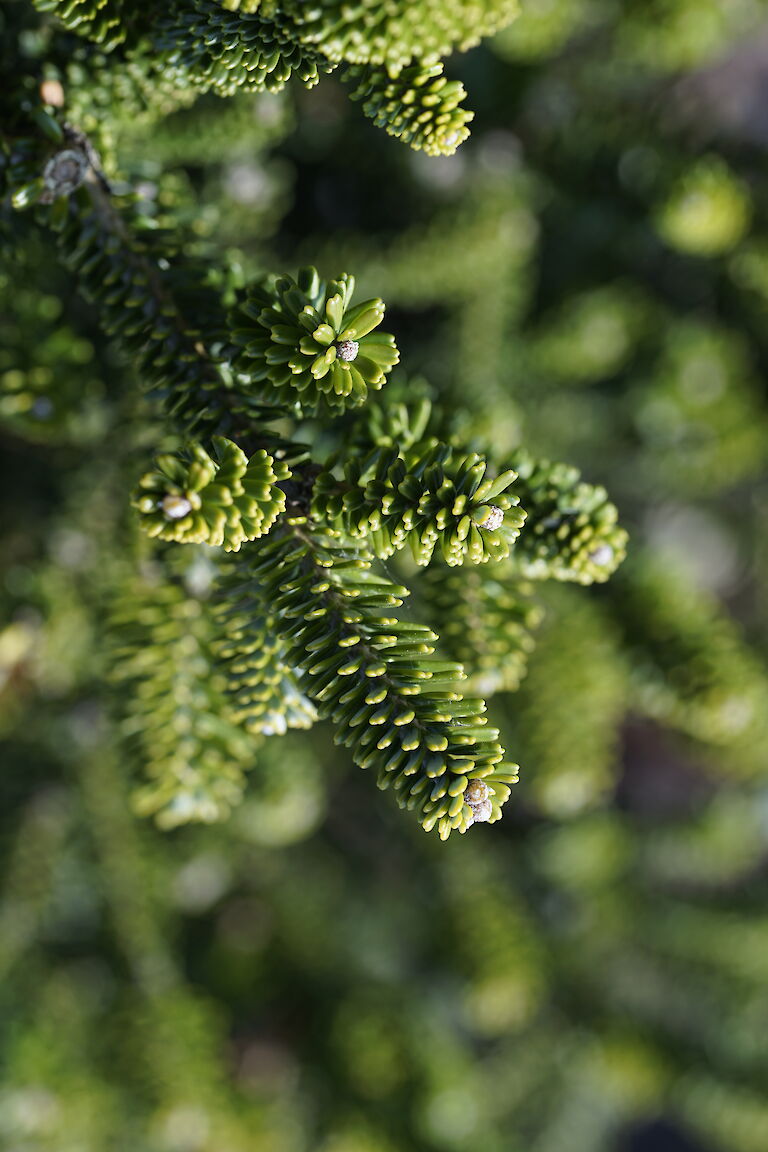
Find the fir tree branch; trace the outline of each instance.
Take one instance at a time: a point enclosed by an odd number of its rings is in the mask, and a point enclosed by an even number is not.
[[[536,644],[535,634],[542,618],[542,610],[533,598],[533,584],[520,580],[513,561],[503,561],[498,564],[448,569],[439,564],[431,565],[422,576],[419,585],[419,602],[426,619],[433,628],[440,630],[442,651],[464,667],[471,690],[487,698],[498,692],[516,691],[525,675],[529,656]]]
[[[525,526],[514,546],[514,556],[524,576],[533,579],[553,579],[588,584],[605,581],[618,567],[626,555],[627,532],[617,524],[618,513],[604,488],[585,483],[577,469],[564,464],[536,460],[525,451],[512,454],[511,463],[517,472],[516,491],[527,516]]]
[[[330,470],[322,473],[316,482],[312,505],[314,515],[352,538],[364,539],[375,554],[383,559],[409,544],[417,564],[428,565],[437,546],[448,565],[499,560],[508,556],[509,541],[516,538],[525,515],[515,507],[517,496],[507,492],[517,475],[509,469],[494,479],[485,479],[486,461],[475,453],[463,454],[440,442],[427,440],[402,453],[396,448],[377,447],[364,457],[353,457],[344,467],[344,480],[338,480]]]
[[[399,356],[393,335],[376,331],[386,311],[380,299],[367,300],[352,307],[355,279],[347,274],[325,282],[311,266],[300,269],[296,279],[288,275],[267,277],[251,283],[230,315],[233,358],[243,384],[290,407],[302,416],[363,405],[371,391],[380,389]]]
[[[211,675],[212,661],[211,645],[216,633],[208,605],[190,595],[178,582],[168,581],[154,585],[133,583],[115,601],[110,626],[111,646],[110,659],[112,683],[120,689],[123,732],[138,753],[147,779],[134,796],[137,809],[143,815],[154,815],[163,828],[193,821],[209,822],[222,819],[240,799],[244,785],[244,771],[254,763],[255,742],[227,714],[220,682]]]
[[[300,687],[300,675],[289,661],[285,645],[276,626],[275,614],[263,587],[249,576],[249,564],[239,557],[225,566],[217,591],[215,611],[218,627],[218,637],[214,646],[214,655],[225,678],[231,715],[250,732],[265,735],[283,734],[289,729],[312,727],[318,712]]]
[[[206,543],[214,547],[224,546],[225,551],[237,551],[243,543],[265,535],[285,508],[285,494],[278,485],[290,477],[290,470],[260,449],[249,459],[240,447],[225,438],[216,436],[212,439],[212,455],[199,443],[193,443],[180,453],[163,455],[156,462],[156,470],[141,478],[132,503],[140,514],[142,527],[151,537],[183,543]]]
[[[703,744],[729,750],[728,765],[747,776],[763,770],[768,739],[768,674],[758,655],[749,648],[736,624],[724,613],[714,597],[693,585],[682,573],[646,553],[620,574],[609,596],[630,657],[635,706],[645,714],[680,731]]]
[[[448,9],[443,0],[391,0],[386,4],[369,3],[350,5],[343,0],[327,0],[322,4],[299,0],[284,0],[281,6],[285,19],[293,22],[295,33],[303,43],[314,46],[330,61],[358,64],[386,65],[395,76],[405,65],[416,59],[430,63],[456,49],[465,50],[513,20],[518,10],[517,0],[455,0]]]
[[[234,436],[249,452],[263,447],[282,457],[300,458],[303,452],[263,426],[285,415],[283,408],[262,401],[237,386],[223,352],[227,329],[227,316],[221,289],[215,284],[208,266],[184,252],[181,238],[159,227],[141,213],[135,196],[115,196],[97,166],[94,149],[85,135],[48,117],[46,126],[51,138],[59,127],[62,142],[79,147],[83,163],[72,184],[58,181],[46,203],[46,185],[39,179],[16,186],[17,200],[37,202],[36,219],[54,232],[62,262],[76,274],[82,295],[99,309],[104,330],[118,340],[125,353],[135,364],[143,385],[163,402],[170,417],[181,432],[206,437],[218,434]],[[52,161],[73,151],[72,146],[56,152],[49,137],[47,146]],[[10,179],[14,176],[13,160],[26,138],[11,145]]]
[[[379,788],[393,788],[400,806],[416,810],[426,831],[436,827],[444,840],[454,828],[464,832],[475,819],[497,819],[518,770],[504,761],[497,730],[486,726],[482,701],[463,698],[457,688],[464,675],[459,665],[434,655],[435,634],[424,626],[405,622],[388,614],[401,604],[407,591],[375,573],[364,550],[355,550],[294,520],[289,531],[274,532],[262,546],[243,555],[244,570],[262,589],[274,611],[275,628],[284,641],[290,663],[302,671],[302,688],[316,703],[321,715],[331,717],[337,726],[336,741],[350,747],[358,766],[377,769]]]
[[[343,79],[354,86],[349,99],[361,101],[364,114],[390,135],[402,140],[416,150],[423,150],[429,155],[452,155],[469,134],[468,124],[475,114],[461,106],[466,93],[462,84],[456,81],[450,82],[443,76],[443,64],[409,66],[394,77],[384,68],[352,67],[345,72]]]
[[[222,95],[230,95],[240,89],[279,92],[294,75],[308,88],[318,83],[320,71],[329,72],[335,67],[311,45],[302,40],[291,24],[275,8],[266,19],[259,13],[230,12],[214,0],[187,0],[172,4],[168,13],[160,20],[151,37],[157,62],[180,84],[191,84],[204,90],[213,90]]]

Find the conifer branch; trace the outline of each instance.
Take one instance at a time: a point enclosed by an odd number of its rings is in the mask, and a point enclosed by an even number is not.
[[[116,197],[95,165],[93,149],[85,136],[76,133],[86,163],[77,186],[58,188],[50,206],[46,203],[44,183],[40,179],[9,185],[19,209],[38,202],[37,219],[53,231],[62,262],[76,274],[81,294],[98,308],[105,332],[118,340],[126,356],[134,362],[144,387],[162,401],[178,430],[199,435],[235,434],[249,450],[262,446],[283,457],[297,451],[263,426],[285,414],[285,409],[262,401],[236,386],[233,374],[222,352],[227,330],[226,309],[210,268],[182,251],[182,239],[143,216],[135,196]],[[23,138],[11,145],[9,179],[18,181],[26,174],[13,165],[17,152],[26,157]],[[68,137],[54,119],[45,117],[49,140],[59,129],[63,143]],[[64,153],[52,151],[50,141],[47,146],[53,158]]]
[[[443,74],[443,64],[407,67],[393,77],[386,69],[359,66],[348,69],[343,78],[355,88],[349,95],[352,100],[361,102],[363,112],[377,127],[383,127],[388,134],[400,139],[416,150],[423,150],[429,155],[452,155],[469,135],[468,125],[475,114],[461,106],[467,92],[459,81],[449,82]]]
[[[496,820],[518,770],[504,761],[497,730],[486,726],[483,701],[463,698],[458,687],[464,675],[460,666],[433,654],[437,637],[429,628],[392,617],[391,610],[400,606],[407,590],[378,575],[365,552],[348,548],[334,537],[294,522],[290,531],[275,534],[258,550],[243,557],[247,572],[265,591],[275,613],[275,627],[285,643],[291,663],[302,671],[302,686],[321,711],[336,723],[336,741],[350,748],[358,766],[376,769],[379,788],[393,788],[399,805],[416,811],[426,831],[436,827],[443,840],[455,829],[464,832],[476,818]],[[491,804],[480,818],[474,808],[482,802]]]
[[[213,437],[213,456],[197,443],[190,444],[184,452],[158,458],[155,471],[142,477],[132,503],[140,514],[142,526],[150,536],[183,543],[206,543],[214,547],[223,546],[226,551],[237,551],[243,542],[253,540],[267,533],[285,507],[285,494],[277,485],[291,476],[290,470],[261,449],[249,459],[237,445],[222,437]]]
[[[364,404],[370,390],[379,390],[399,357],[393,335],[375,332],[385,315],[383,302],[375,298],[350,307],[356,281],[347,274],[326,283],[313,268],[302,268],[295,281],[292,276],[269,277],[251,284],[230,320],[233,341],[238,347],[234,358],[247,384],[269,388],[278,401],[306,414]]]
[[[239,558],[225,568],[219,586],[214,610],[218,627],[218,637],[214,646],[214,656],[225,678],[231,717],[249,732],[265,735],[280,735],[291,729],[311,727],[317,717],[317,710],[300,687],[300,673],[290,664],[285,644],[276,625],[275,613],[263,586],[249,576],[248,565]]]
[[[227,311],[221,275],[185,254],[182,240],[144,220],[132,199],[121,203],[104,180],[86,136],[63,133],[52,117],[37,162],[46,168],[16,201],[36,203],[35,218],[55,234],[62,257],[150,391],[163,401],[169,431],[184,440],[177,452],[165,452],[139,483],[132,502],[150,539],[240,552],[211,608],[168,581],[132,624],[129,611],[116,619],[116,633],[126,637],[116,676],[128,697],[129,729],[139,738],[150,781],[139,793],[139,808],[167,824],[220,818],[236,802],[254,744],[244,733],[267,736],[329,716],[354,759],[441,837],[499,817],[518,769],[505,761],[497,730],[487,725],[484,701],[462,694],[465,658],[474,683],[492,691],[516,686],[524,670],[536,614],[520,600],[519,576],[589,582],[605,579],[623,557],[625,535],[604,490],[582,483],[576,469],[534,461],[521,450],[500,471],[455,438],[446,443],[432,436],[430,403],[370,405],[400,356],[393,336],[378,331],[385,310],[381,299],[353,303],[354,279],[346,274],[325,282],[314,269],[256,279]],[[436,652],[437,632],[396,615],[408,591],[375,571],[374,562],[407,548],[419,566],[437,559],[435,603],[456,596],[456,626],[447,628],[447,659]],[[363,420],[345,422],[355,449],[342,466],[338,454],[316,462],[290,435],[291,422],[313,416],[319,427],[367,404]],[[502,582],[440,583],[440,567],[506,562]],[[475,658],[457,629],[475,613],[482,613]],[[286,438],[268,428],[279,417],[289,428]],[[19,151],[29,168],[36,153]],[[166,667],[172,649],[177,670]]]
[[[622,608],[616,619],[631,657],[633,696],[637,710],[680,731],[703,744],[730,750],[730,763],[735,770],[750,776],[764,767],[764,751],[768,743],[768,686],[763,663],[745,642],[738,627],[726,616],[714,598],[694,585],[681,573],[647,555],[639,557],[620,577],[611,600]]]
[[[105,50],[110,50],[125,42],[128,24],[131,14],[131,0],[35,0],[35,4],[39,11],[53,15],[67,28],[103,46]]]
[[[525,530],[515,544],[514,555],[524,576],[533,579],[553,579],[587,584],[606,581],[620,564],[626,553],[627,533],[618,524],[618,512],[604,488],[585,483],[577,469],[564,464],[536,460],[525,452],[514,453],[511,462],[517,473],[516,491],[527,514]]]
[[[305,0],[285,0],[280,8],[293,23],[296,34],[303,42],[314,46],[330,61],[387,66],[394,75],[415,59],[430,63],[456,49],[464,51],[513,20],[518,10],[517,0],[456,0],[448,10],[442,0],[393,0],[385,5],[368,2],[351,6],[343,0],[327,0],[323,4],[309,3]]]
[[[511,21],[517,13],[517,0],[460,0],[449,14],[441,0],[394,0],[389,4],[349,5],[336,0],[320,5],[303,0],[227,6],[215,0],[173,0],[160,15],[133,0],[34,0],[39,9],[110,53],[121,52],[117,66],[136,73],[147,72],[160,89],[193,87],[228,97],[240,90],[279,92],[294,78],[311,89],[324,74],[344,63],[353,65],[346,77],[356,85],[352,98],[363,101],[363,111],[387,132],[430,154],[450,154],[466,139],[472,114],[461,107],[464,94],[462,84],[444,79],[440,59],[456,49],[465,50]]]
[[[447,570],[439,564],[431,565],[421,577],[419,588],[419,604],[429,624],[440,631],[442,652],[462,665],[468,677],[468,686],[483,697],[517,690],[526,673],[529,655],[535,648],[537,630],[542,618],[542,609],[533,598],[533,584],[520,580],[513,560],[490,565]]]
[[[476,453],[464,455],[437,441],[426,441],[401,454],[397,448],[378,447],[363,458],[355,457],[344,466],[343,480],[337,480],[332,471],[323,472],[316,481],[313,500],[314,515],[350,537],[365,540],[376,555],[385,559],[409,543],[417,564],[428,565],[437,547],[448,565],[504,559],[524,520],[524,513],[515,507],[518,497],[507,491],[517,475],[509,469],[494,479],[485,479],[486,461]]]
[[[178,582],[168,581],[162,584],[127,587],[115,602],[110,626],[112,679],[120,698],[124,734],[138,755],[146,780],[135,794],[136,809],[143,815],[154,815],[161,826],[171,827],[191,821],[209,822],[223,819],[242,796],[245,772],[255,761],[255,741],[228,716],[219,682],[211,675],[214,629],[206,603],[189,596]]]
[[[230,12],[214,0],[189,0],[185,3],[177,0],[152,34],[153,47],[175,81],[181,84],[186,83],[227,96],[239,90],[279,92],[294,75],[307,87],[316,86],[321,72],[330,72],[334,66],[311,45],[302,41],[293,28],[276,10],[266,19],[259,13]]]

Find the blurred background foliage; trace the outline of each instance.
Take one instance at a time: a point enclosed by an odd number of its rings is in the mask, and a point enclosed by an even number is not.
[[[470,139],[452,158],[417,155],[363,121],[332,77],[307,94],[176,97],[143,108],[134,86],[120,91],[75,36],[58,32],[15,0],[4,0],[0,30],[21,24],[30,59],[61,37],[60,68],[48,79],[70,92],[79,127],[96,134],[109,173],[139,188],[148,215],[182,230],[189,252],[228,267],[235,278],[311,260],[328,276],[349,267],[367,294],[383,296],[406,363],[437,388],[447,425],[573,463],[610,490],[633,537],[629,560],[606,588],[557,588],[497,622],[511,640],[544,615],[530,661],[498,666],[499,634],[472,623],[472,571],[450,575],[467,608],[452,624],[424,581],[422,614],[436,613],[451,643],[481,645],[480,674],[506,687],[492,708],[523,771],[502,823],[441,845],[413,828],[318,730],[246,747],[221,744],[227,758],[251,767],[247,800],[226,825],[161,832],[131,815],[130,764],[116,748],[102,685],[104,654],[114,642],[102,607],[105,582],[137,580],[124,538],[128,487],[158,436],[129,365],[118,356],[37,232],[16,217],[0,271],[0,428],[3,505],[0,656],[1,1033],[0,1143],[14,1152],[649,1152],[764,1152],[768,1145],[768,680],[764,663],[768,638],[768,323],[768,5],[761,0],[527,0],[516,23],[448,68],[467,85],[476,114]],[[194,693],[195,652],[178,654]],[[205,598],[204,563],[187,580]]]

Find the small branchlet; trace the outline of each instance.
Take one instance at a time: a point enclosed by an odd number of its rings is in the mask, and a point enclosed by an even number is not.
[[[576,468],[563,464],[537,460],[524,451],[513,455],[512,464],[518,474],[516,487],[522,507],[528,512],[526,529],[514,553],[524,576],[533,579],[553,579],[587,584],[606,581],[626,556],[627,533],[618,523],[618,513],[603,487],[586,484]]]
[[[486,479],[486,461],[476,453],[463,454],[440,442],[427,442],[401,454],[396,448],[376,448],[366,457],[346,462],[342,480],[337,480],[332,471],[323,472],[316,482],[312,514],[355,539],[364,539],[377,556],[385,559],[408,544],[418,565],[428,566],[437,548],[447,564],[478,563],[503,559],[509,554],[509,541],[515,539],[525,519],[514,494],[507,492],[517,475],[509,469],[494,479]],[[499,530],[505,525],[505,537]]]
[[[267,533],[285,506],[285,495],[277,485],[290,477],[290,471],[284,464],[276,462],[265,450],[259,450],[249,459],[237,445],[222,437],[214,437],[212,456],[199,444],[192,444],[180,453],[163,455],[157,459],[155,470],[142,477],[132,501],[140,516],[142,527],[152,537],[182,543],[204,543],[222,547],[227,551],[237,551],[244,542],[253,540]]]
[[[343,79],[354,85],[349,98],[360,102],[365,115],[390,135],[429,155],[452,155],[469,135],[468,125],[475,115],[461,105],[467,93],[460,82],[446,80],[441,63],[423,66],[417,65],[404,69],[393,77],[386,69],[367,66],[350,68]]]
[[[272,277],[250,286],[241,304],[231,318],[233,340],[240,350],[235,362],[248,384],[268,386],[283,404],[297,406],[303,414],[364,404],[369,392],[380,389],[399,356],[393,336],[375,331],[384,317],[384,304],[375,298],[351,307],[355,279],[347,274],[326,283],[313,268],[303,268],[295,281],[291,276]]]

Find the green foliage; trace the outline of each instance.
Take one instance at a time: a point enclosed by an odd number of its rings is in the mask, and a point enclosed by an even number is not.
[[[130,0],[34,0],[40,11],[54,15],[68,28],[110,49],[120,44],[126,37],[125,21],[130,18]]]
[[[192,88],[177,85],[168,70],[157,71],[148,48],[134,49],[118,68],[113,53],[89,40],[77,41],[68,36],[69,48],[65,57],[51,69],[50,90],[60,103],[60,114],[86,134],[96,147],[104,167],[111,172],[116,170],[118,141],[134,133],[143,134],[150,124],[162,132],[167,117],[193,103],[198,93]],[[41,95],[49,90],[44,86]]]
[[[559,596],[547,596],[547,605],[551,614],[541,629],[529,661],[528,673],[520,689],[517,734],[519,746],[525,749],[524,762],[531,765],[525,788],[538,808],[554,817],[568,817],[604,802],[612,786],[617,740],[617,727],[625,711],[628,693],[626,671],[615,630],[598,608],[572,592],[562,588]],[[558,621],[568,619],[568,628],[563,630]]]
[[[223,100],[216,95],[202,96],[195,93],[189,104],[170,109],[166,115],[153,121],[151,138],[147,140],[145,120],[135,115],[119,126],[119,148],[122,158],[131,165],[145,166],[148,161],[162,164],[163,168],[190,165],[208,166],[218,175],[222,160],[241,161],[252,160],[255,151],[259,151],[270,143],[281,140],[290,130],[294,119],[286,100],[268,93],[260,94],[242,93]],[[210,156],[200,155],[201,136],[216,135],[217,151]]]
[[[250,384],[269,381],[282,403],[299,405],[302,411],[333,410],[364,403],[370,390],[381,389],[387,374],[399,358],[393,335],[373,332],[383,320],[384,304],[374,298],[350,308],[355,278],[346,275],[326,283],[313,268],[303,268],[295,281],[291,276],[274,277],[252,284],[232,319],[234,339],[241,348],[238,364]]]
[[[216,635],[207,603],[187,594],[182,584],[164,581],[126,589],[122,601],[116,603],[110,625],[114,647],[110,663],[121,706],[124,734],[137,746],[137,754],[148,779],[135,795],[137,811],[155,816],[161,826],[168,828],[194,820],[208,822],[222,819],[240,799],[244,786],[244,773],[254,762],[254,742],[228,717],[221,680],[211,674],[213,645]]]
[[[447,838],[451,830],[498,818],[516,770],[505,764],[497,730],[485,727],[483,701],[463,699],[452,685],[465,676],[459,664],[433,656],[435,635],[424,627],[349,615],[340,607],[347,598],[368,609],[399,603],[397,585],[369,573],[371,557],[387,558],[408,544],[417,563],[428,564],[437,546],[448,565],[505,560],[525,519],[508,489],[516,476],[512,468],[486,480],[486,459],[428,436],[431,408],[395,410],[387,419],[391,440],[400,422],[410,425],[411,448],[379,445],[334,477],[335,457],[319,467],[307,463],[305,447],[264,426],[284,416],[323,415],[365,402],[399,358],[393,336],[376,334],[384,309],[377,299],[352,306],[353,278],[324,282],[313,268],[251,283],[227,319],[223,306],[227,290],[194,261],[186,265],[139,213],[116,205],[86,145],[87,180],[82,188],[62,189],[49,216],[68,265],[76,270],[86,296],[98,305],[106,332],[118,336],[177,431],[213,433],[211,453],[198,438],[174,455],[166,453],[140,482],[132,502],[149,537],[237,550],[280,525],[313,522],[298,554],[287,549],[284,531],[254,555],[245,571],[269,593],[230,583],[233,603],[218,612],[210,636],[197,635],[193,682],[180,692],[205,708],[204,667],[211,673],[212,709],[226,692],[232,711],[220,704],[222,730],[194,725],[213,746],[190,776],[193,744],[183,743],[175,760],[168,741],[179,734],[173,692],[141,661],[133,668],[127,653],[119,665],[146,723],[147,774],[156,781],[139,793],[138,806],[170,825],[189,819],[211,820],[227,812],[242,782],[238,762],[215,783],[233,717],[253,732],[268,733],[312,722],[311,698],[337,723],[337,739],[351,746],[356,763],[377,768],[380,787],[392,786],[402,807],[415,808],[423,826]],[[539,539],[537,577],[604,578],[620,557],[601,558],[600,549],[623,539],[603,490],[593,490],[566,471],[554,500],[560,519],[543,563]],[[535,531],[553,528],[552,491],[537,483],[526,485]],[[226,691],[211,670],[217,661],[225,670]],[[328,566],[336,573],[331,592],[321,573]],[[312,597],[327,593],[333,601],[318,608]],[[281,708],[275,699],[277,684],[288,692]],[[221,633],[232,621],[236,630],[227,643]],[[161,726],[168,743],[150,738]],[[372,414],[370,433],[382,436]],[[237,441],[255,446],[249,456]],[[360,644],[350,659],[344,648]],[[369,687],[380,676],[386,687]]]
[[[317,703],[321,715],[333,718],[337,742],[349,747],[358,766],[378,769],[378,787],[393,790],[400,806],[415,811],[426,831],[436,827],[443,840],[455,829],[464,833],[474,820],[470,797],[474,783],[480,783],[491,804],[484,819],[497,820],[518,770],[504,761],[497,730],[487,726],[482,701],[463,698],[457,688],[464,676],[459,665],[435,655],[436,635],[428,628],[391,616],[408,592],[375,572],[365,554],[344,547],[332,536],[314,536],[297,526],[293,534],[272,538],[247,562],[249,577],[259,583],[273,609],[276,630],[286,645],[289,662],[303,671],[303,689]]]
[[[693,585],[668,564],[646,558],[633,565],[619,584],[625,640],[629,650],[638,703],[647,714],[676,728],[699,741],[728,749],[733,767],[749,774],[760,770],[768,731],[768,689],[763,666],[744,643],[737,626],[720,610],[716,601]]]
[[[265,3],[123,5],[122,43],[108,52],[23,0],[1,5],[0,410],[4,504],[0,556],[0,968],[0,1144],[26,1151],[237,1152],[510,1152],[608,1152],[666,1141],[719,1152],[762,1152],[766,1146],[765,961],[766,576],[764,471],[767,268],[763,119],[755,114],[763,0],[651,0],[647,4],[538,0],[491,46],[452,64],[478,108],[472,139],[453,157],[416,156],[359,122],[360,110],[333,81],[272,94],[248,91],[247,60],[264,59],[238,39],[253,13],[291,39],[300,26]],[[253,280],[306,263],[354,271],[362,299],[381,295],[408,370],[359,407],[303,409],[294,390],[254,381],[234,350],[230,318]],[[382,563],[365,535],[312,511],[320,474],[336,478],[374,452],[420,459],[433,443],[520,473],[505,492],[528,514],[504,561],[414,564],[409,540]],[[402,814],[369,786],[402,746],[393,720],[373,725],[366,696],[390,674],[401,685],[437,659],[467,679],[435,673],[399,703],[483,696],[489,721],[523,767],[501,821],[465,836],[420,836],[421,803]],[[156,456],[192,441],[213,457],[216,436],[291,469],[272,530],[234,552],[159,541],[136,529],[127,493]],[[633,538],[630,560],[604,588],[564,586],[525,576],[545,509],[579,517],[565,490],[530,486],[518,456],[574,463],[590,486],[606,486]],[[703,256],[659,234],[660,221],[700,174],[702,154],[729,178],[682,215],[720,245]],[[48,204],[43,173],[52,157],[79,148],[62,124],[85,131],[98,152],[79,189]],[[323,685],[341,613],[354,614],[359,666]],[[230,820],[164,832],[131,811],[134,780],[165,820],[214,814]],[[372,638],[398,634],[398,651],[426,644],[377,678]],[[468,825],[495,813],[480,785],[491,775],[470,780],[459,800]],[[294,590],[276,555],[312,543]],[[328,737],[331,726],[372,762],[365,776]],[[402,581],[414,591],[403,604],[364,605],[378,584],[391,596]],[[563,549],[536,570],[574,569],[567,531]],[[188,40],[188,14],[212,35],[211,51]],[[338,691],[360,700],[361,723],[348,725]],[[238,95],[216,96],[225,59]],[[311,656],[295,648],[328,618]]]
[[[301,1],[223,4],[216,0],[177,0],[152,12],[130,0],[35,0],[37,8],[117,57],[118,81],[102,76],[101,84],[124,92],[143,109],[152,99],[152,88],[172,99],[174,93],[191,87],[229,97],[239,91],[279,92],[294,78],[310,89],[342,62],[354,65],[348,76],[357,84],[353,97],[364,101],[363,111],[388,132],[431,154],[451,154],[468,135],[466,125],[473,115],[458,107],[464,95],[463,85],[443,79],[441,58],[456,49],[465,50],[511,21],[518,11],[514,0],[463,0],[448,13],[442,0],[420,0],[418,7],[400,0],[385,7],[368,2],[352,8],[335,0],[318,4]],[[102,62],[84,60],[85,68],[93,74]]]
[[[660,235],[671,246],[694,256],[711,257],[730,251],[741,241],[749,227],[751,212],[751,204],[748,188],[730,173],[725,164],[717,158],[703,158],[697,166],[688,170],[679,184],[672,189],[667,200],[658,210],[657,225]]]
[[[263,588],[255,581],[247,578],[238,565],[231,565],[220,585],[220,601],[217,612],[219,634],[214,651],[226,681],[232,716],[249,731],[265,735],[284,734],[289,728],[310,728],[316,718],[316,710],[300,688],[297,670],[289,663],[284,642],[280,637],[274,612]]]
[[[758,473],[765,456],[768,429],[761,409],[759,384],[746,347],[730,330],[683,320],[671,326],[661,344],[653,379],[640,378],[631,397],[633,423],[643,442],[643,455],[649,483],[673,485],[681,493],[699,494],[726,490]]]
[[[56,295],[39,293],[21,285],[20,280],[35,278],[40,266],[41,252],[27,253],[0,275],[0,423],[33,442],[63,439],[87,444],[103,431],[103,409],[104,389],[98,373],[93,342],[73,329],[63,314],[62,303]],[[29,347],[23,336],[30,324],[34,324],[37,334],[34,349]]]
[[[323,0],[319,5],[305,0],[287,0],[280,6],[294,23],[299,37],[305,42],[313,45],[330,60],[357,63],[386,64],[394,73],[414,59],[430,60],[447,54],[457,48],[465,50],[511,21],[518,11],[516,0],[460,0],[448,7],[439,0],[395,0],[383,7],[368,0],[354,8],[338,0]]]
[[[213,437],[213,457],[198,443],[192,443],[180,454],[164,454],[156,460],[156,470],[143,476],[133,497],[133,505],[140,514],[142,526],[149,536],[184,543],[206,543],[213,546],[223,546],[226,551],[237,551],[243,542],[253,540],[267,533],[285,507],[285,494],[277,485],[292,474],[283,463],[278,463],[262,449],[249,458],[236,444],[222,437]]]
[[[469,134],[467,126],[474,114],[460,106],[466,94],[462,84],[456,81],[450,82],[444,77],[442,64],[408,66],[393,77],[387,70],[368,67],[354,67],[348,70],[344,78],[355,86],[349,98],[362,102],[362,111],[379,127],[383,127],[388,134],[401,139],[415,149],[424,151],[429,155],[452,155]]]
[[[432,628],[440,630],[442,651],[464,667],[470,688],[485,697],[500,691],[516,691],[526,672],[528,658],[535,645],[535,633],[541,619],[541,610],[532,597],[533,585],[519,580],[512,561],[481,568],[464,568],[445,571],[439,564],[430,567],[419,582],[424,615]]]
[[[429,565],[436,548],[448,565],[497,561],[509,555],[509,542],[517,538],[525,516],[514,506],[518,498],[506,492],[517,476],[511,469],[492,479],[485,479],[486,461],[476,453],[463,457],[446,444],[428,441],[400,454],[397,448],[376,447],[364,458],[354,458],[345,465],[341,482],[330,472],[321,473],[315,484],[312,508],[313,514],[352,538],[365,539],[375,554],[383,559],[409,544],[416,564]]]
[[[216,393],[227,388],[210,347],[210,329],[224,320],[218,294],[200,268],[182,267],[171,238],[156,229],[153,221],[145,216],[133,197],[115,201],[94,183],[67,200],[58,200],[56,215],[51,218],[66,265],[77,274],[80,290],[86,298],[98,305],[104,330],[111,336],[118,337],[127,354],[133,357],[142,380],[165,398],[179,420],[187,417],[191,423],[214,420],[220,423],[222,403]],[[206,333],[199,326],[205,317]]]
[[[193,0],[191,4],[175,3],[167,17],[161,20],[154,40],[173,79],[179,85],[189,84],[227,96],[239,90],[279,92],[294,75],[308,88],[317,84],[320,70],[330,70],[322,55],[293,34],[283,18],[265,19],[258,13],[231,13],[215,0]]]
[[[525,452],[513,456],[511,462],[518,474],[516,489],[522,506],[528,513],[525,532],[515,553],[524,576],[534,579],[548,578],[585,584],[606,581],[625,557],[627,534],[617,523],[617,509],[608,499],[604,488],[584,483],[577,469],[564,465],[535,460]]]
[[[433,415],[433,406],[427,395],[421,395],[414,403],[412,399],[413,393],[424,392],[426,381],[405,381],[399,380],[389,388],[383,402],[369,404],[353,427],[351,439],[353,448],[356,452],[369,452],[373,444],[380,448],[397,448],[401,452],[411,451],[425,440]],[[403,400],[397,400],[392,396],[393,389],[397,389],[395,395],[405,391],[411,400],[410,404]]]

